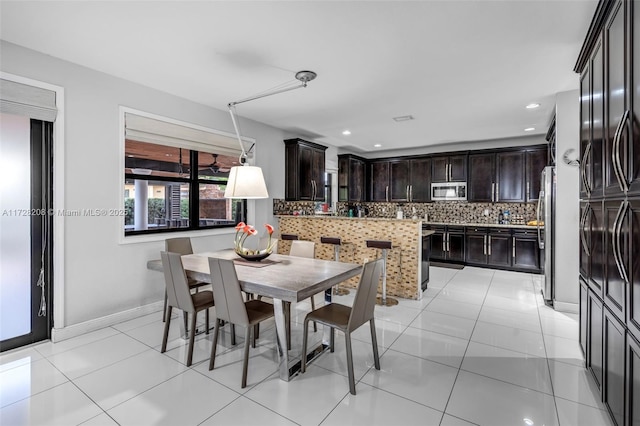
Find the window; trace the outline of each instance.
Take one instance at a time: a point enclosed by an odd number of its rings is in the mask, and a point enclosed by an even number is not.
[[[124,151],[124,235],[204,229],[220,227],[232,227],[246,216],[245,200],[225,199],[224,195],[230,168],[238,164],[239,148],[232,138],[214,143],[204,139],[211,135],[203,131],[132,114],[125,113],[126,133]]]

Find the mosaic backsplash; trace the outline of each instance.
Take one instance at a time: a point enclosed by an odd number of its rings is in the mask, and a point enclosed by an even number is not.
[[[461,223],[497,223],[500,211],[509,210],[513,222],[514,216],[521,216],[524,223],[530,220],[535,220],[537,203],[483,203],[460,201],[447,201],[445,202],[419,203],[376,203],[372,202],[350,203],[338,202],[334,213],[339,216],[348,216],[349,209],[353,209],[353,214],[357,216],[357,208],[360,207],[363,212],[367,212],[366,217],[396,218],[398,209],[403,211],[403,218],[412,218],[415,214],[417,218],[432,222]],[[306,201],[286,201],[282,199],[273,199],[273,215],[290,215],[295,213],[307,215],[314,215],[317,210],[321,210],[321,203]]]

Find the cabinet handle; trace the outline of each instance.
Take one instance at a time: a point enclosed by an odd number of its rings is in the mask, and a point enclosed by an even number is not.
[[[627,285],[629,281],[623,262],[621,250],[621,230],[623,222],[624,216],[626,215],[626,211],[628,207],[628,201],[623,201],[620,206],[618,213],[614,222],[614,233],[612,237],[612,241],[614,258],[617,267],[620,275]]]
[[[447,236],[446,231],[444,234],[443,232],[442,249],[443,253],[447,251],[446,248],[446,240]]]
[[[449,181],[452,181],[452,166],[450,162],[449,165]]]
[[[495,199],[497,203],[500,199],[499,194],[499,182],[496,182],[495,186],[496,188],[495,195]]]
[[[312,185],[312,200],[314,200],[315,202],[316,196],[316,184],[315,180],[313,180],[311,181]]]
[[[495,183],[492,183],[491,194],[491,202],[495,202]]]
[[[488,238],[488,255],[491,256],[491,235],[489,235]]]
[[[483,253],[486,257],[487,253],[487,235],[484,235],[483,241]]]
[[[628,192],[628,183],[623,170],[620,157],[620,148],[619,150],[620,141],[625,125],[628,120],[629,116],[629,110],[626,110],[621,119],[615,132],[613,141],[614,165],[614,170],[620,187],[624,192]]]
[[[385,198],[386,202],[389,202],[389,187],[387,184],[385,191]]]
[[[512,237],[512,256],[515,260],[516,254],[516,241],[515,237]]]
[[[581,168],[581,173],[583,185],[586,193],[589,197],[591,192],[586,174],[587,159],[590,153],[591,149],[591,145],[590,141],[587,145],[583,154]],[[614,162],[614,172],[615,170],[617,175],[615,164],[615,160]]]
[[[409,185],[407,185],[406,188],[406,200],[409,201],[410,201],[409,194]]]
[[[528,180],[526,184],[526,189],[525,200],[527,200],[529,199],[530,189],[530,183]]]
[[[445,181],[449,182],[449,169],[450,165],[447,163],[445,166]]]
[[[447,233],[447,252],[450,252],[450,233]]]
[[[409,201],[413,202],[413,185],[410,185],[409,191],[410,199]]]

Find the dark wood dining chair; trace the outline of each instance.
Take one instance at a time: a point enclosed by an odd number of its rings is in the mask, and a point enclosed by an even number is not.
[[[218,334],[223,320],[235,325],[245,326],[245,335],[242,380],[242,388],[246,388],[248,367],[249,349],[250,343],[255,349],[255,330],[253,339],[251,339],[252,331],[256,325],[265,320],[274,316],[273,305],[256,299],[245,301],[243,299],[234,264],[232,260],[209,258],[209,265],[214,296],[217,300],[216,307],[216,315],[214,335],[210,358],[209,370],[214,369]]]
[[[181,310],[185,313],[191,314],[191,326],[189,329],[189,341],[187,362],[186,366],[191,366],[193,355],[193,349],[196,331],[196,323],[197,313],[203,310],[206,310],[206,333],[209,334],[209,313],[208,309],[214,306],[214,299],[212,291],[201,291],[194,294],[190,291],[186,274],[181,259],[181,254],[177,253],[172,253],[162,251],[161,256],[168,299],[168,309],[166,322],[165,322],[161,352],[164,353],[166,349],[170,325],[172,309],[175,307]]]
[[[330,351],[334,353],[335,333],[336,328],[345,334],[346,351],[350,393],[356,395],[351,342],[351,333],[365,323],[369,321],[372,341],[375,369],[380,370],[380,366],[374,316],[374,310],[376,303],[377,288],[380,280],[383,260],[378,259],[365,264],[362,271],[359,284],[352,307],[334,303],[329,304],[315,310],[306,315],[304,325],[301,373],[306,372],[306,357],[308,334],[308,321],[316,321],[331,328],[330,337]]]

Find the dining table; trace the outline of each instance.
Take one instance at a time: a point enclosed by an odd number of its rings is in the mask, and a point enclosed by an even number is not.
[[[287,332],[288,328],[287,304],[300,302],[318,293],[323,292],[342,282],[360,274],[363,265],[335,261],[276,254],[272,254],[259,262],[242,259],[232,249],[209,252],[204,252],[182,256],[183,266],[188,277],[203,282],[211,283],[208,259],[209,257],[233,260],[241,289],[248,293],[273,299],[275,325],[279,360],[279,378],[285,381],[291,380],[299,371],[301,356],[309,360],[328,348],[327,332],[324,333],[323,341],[309,350],[307,354],[295,354],[289,349]],[[148,260],[147,268],[151,270],[163,271],[161,260]]]

